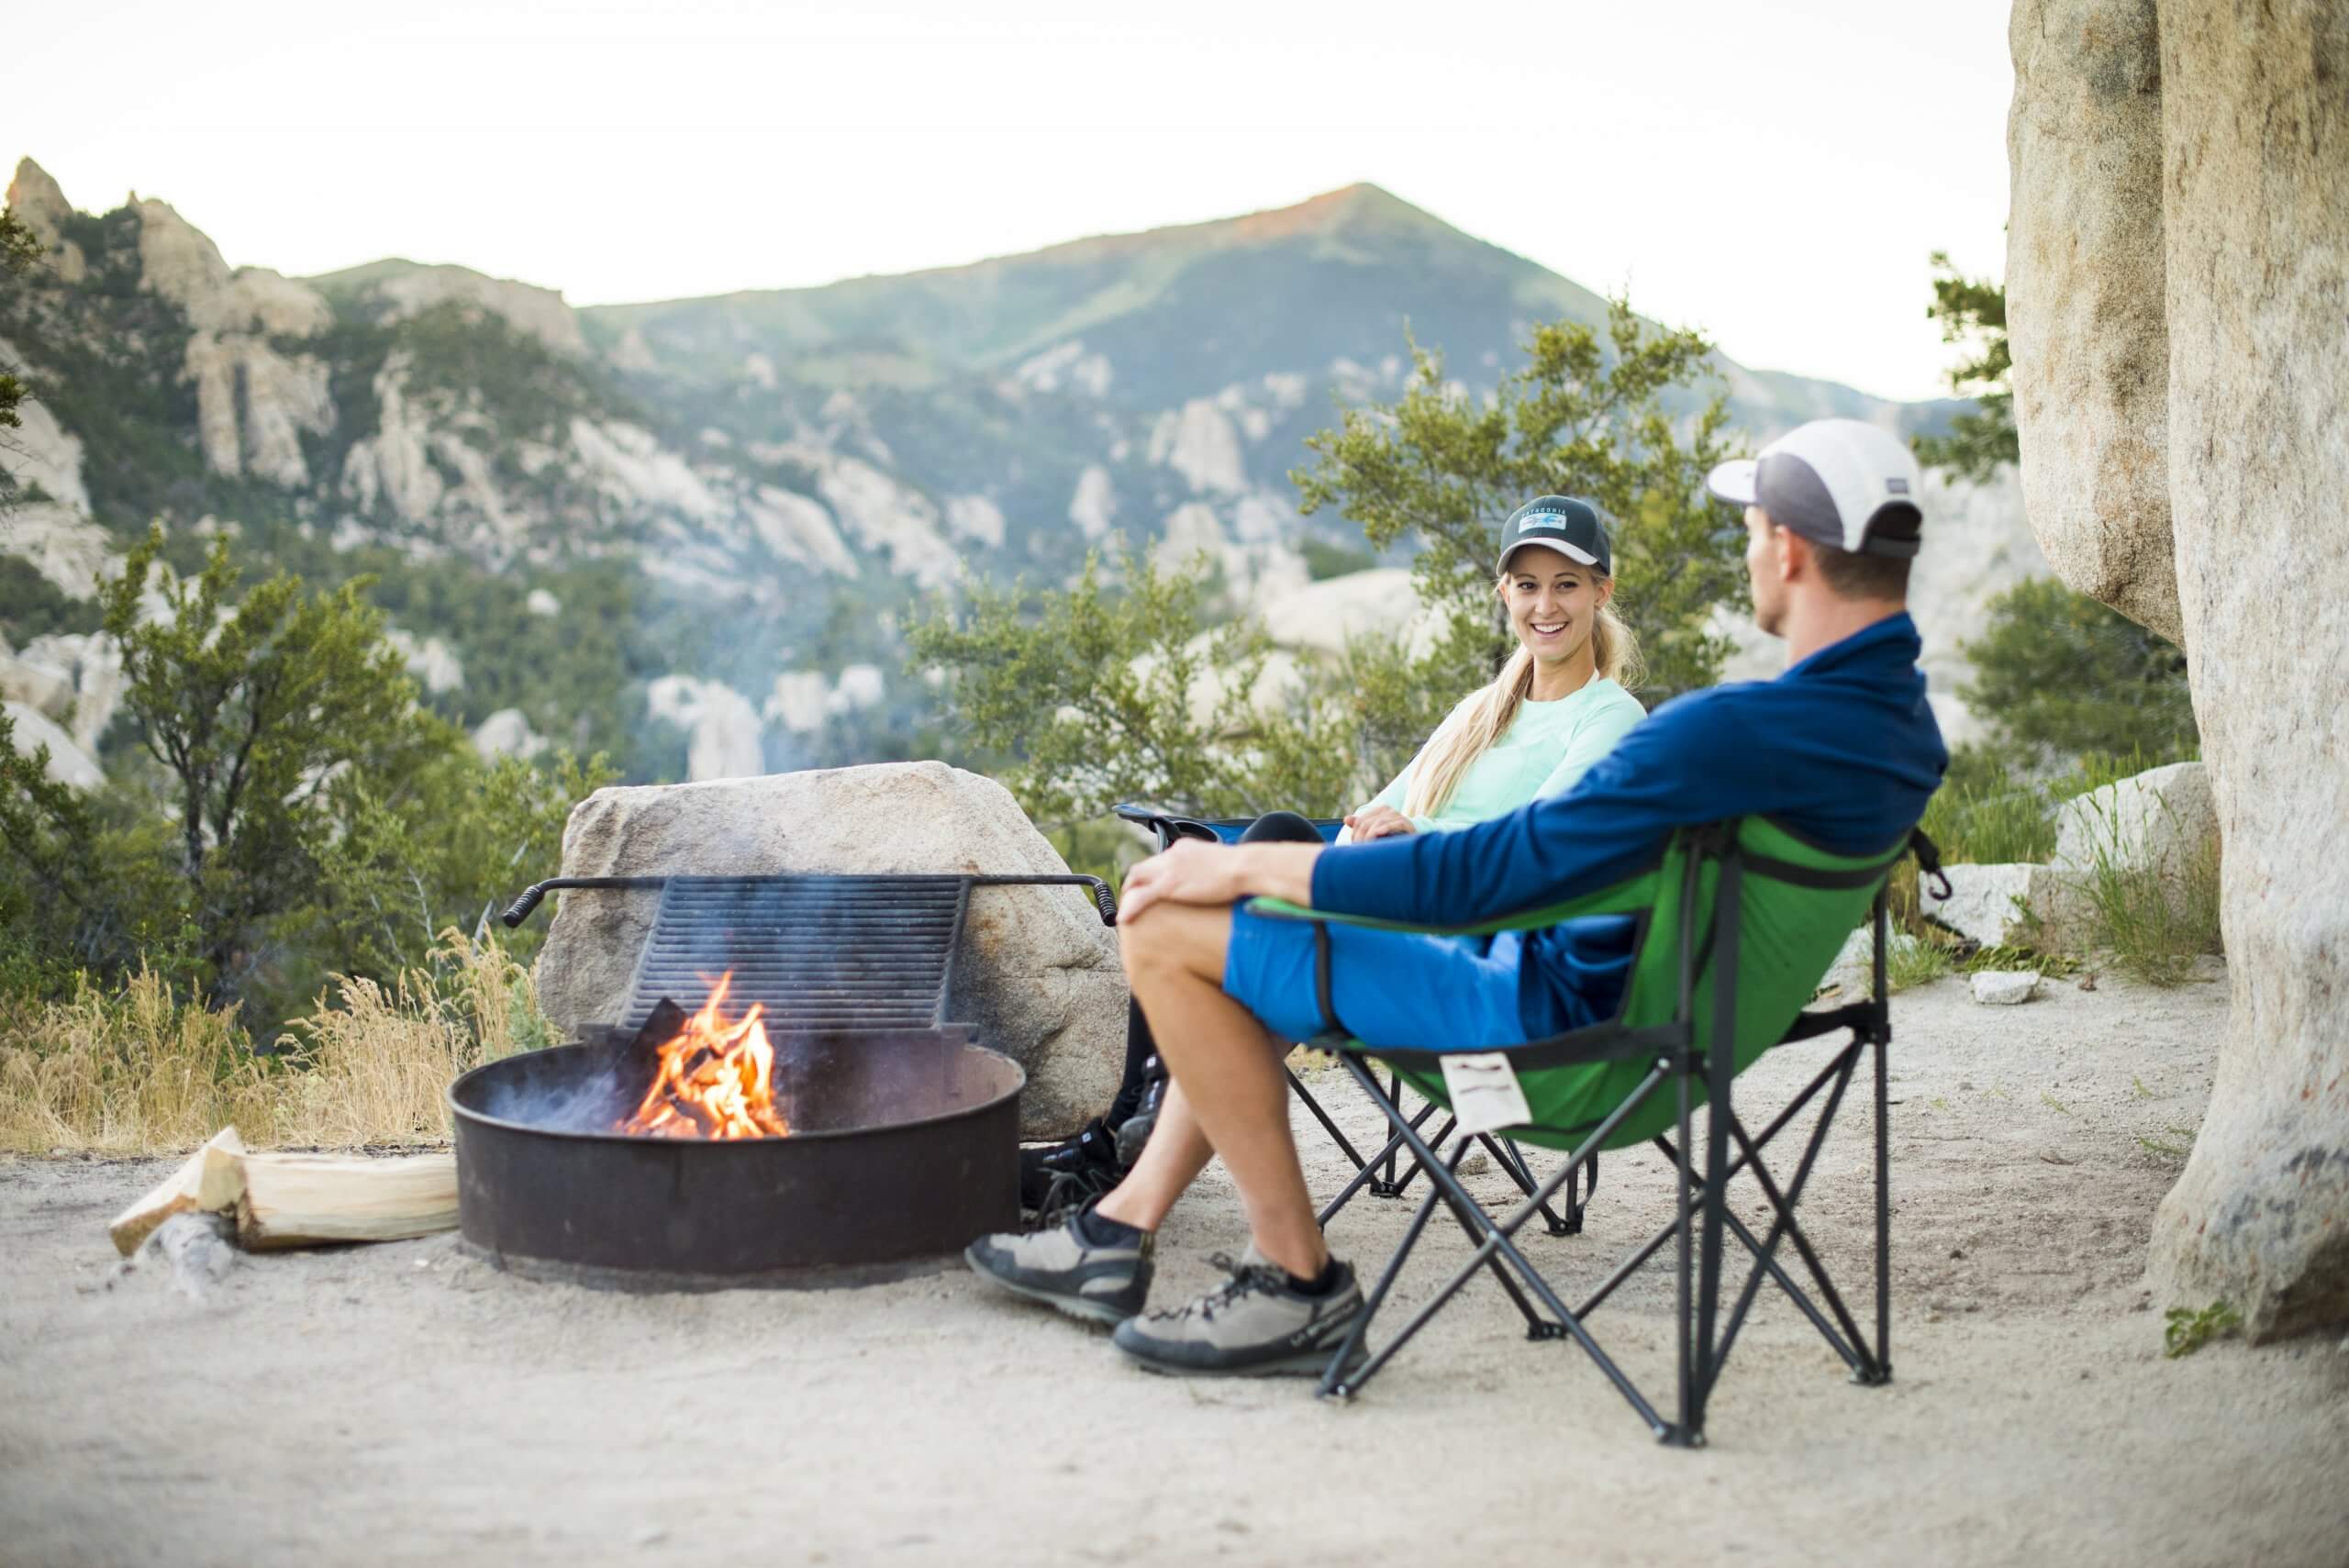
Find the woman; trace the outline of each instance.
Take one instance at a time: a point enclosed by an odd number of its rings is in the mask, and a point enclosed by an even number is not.
[[[1642,679],[1636,640],[1609,606],[1615,587],[1605,515],[1593,504],[1571,497],[1542,496],[1517,509],[1506,526],[1495,585],[1519,644],[1494,681],[1462,701],[1403,772],[1368,804],[1348,817],[1340,842],[1469,826],[1566,790],[1645,714],[1627,688]]]
[[[1615,586],[1607,515],[1594,502],[1546,495],[1518,507],[1505,526],[1495,588],[1519,644],[1494,681],[1464,698],[1393,783],[1347,817],[1339,842],[1469,826],[1566,790],[1645,714],[1627,689],[1642,679],[1636,639],[1609,606]],[[1030,1207],[1050,1211],[1105,1192],[1138,1153],[1155,1122],[1163,1082],[1140,1008],[1130,1011],[1125,1077],[1108,1115],[1065,1144],[1023,1156],[1023,1196]],[[1311,823],[1291,812],[1274,812],[1251,826],[1242,841],[1319,839]]]

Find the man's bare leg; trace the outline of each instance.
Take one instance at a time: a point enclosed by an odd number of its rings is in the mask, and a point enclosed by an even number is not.
[[[1329,1260],[1290,1131],[1281,1048],[1251,1013],[1220,989],[1232,916],[1230,909],[1162,902],[1119,929],[1125,968],[1175,1086],[1181,1089],[1196,1131],[1168,1148],[1153,1183],[1115,1204],[1125,1184],[1097,1206],[1104,1217],[1138,1225],[1121,1210],[1150,1218],[1152,1229],[1174,1200],[1164,1184],[1179,1173],[1185,1186],[1205,1162],[1192,1159],[1206,1146],[1220,1155],[1241,1191],[1257,1251],[1292,1275],[1308,1280],[1319,1276]],[[1154,1131],[1144,1161],[1160,1141]]]

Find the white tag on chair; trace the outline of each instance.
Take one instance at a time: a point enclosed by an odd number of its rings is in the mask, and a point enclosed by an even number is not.
[[[1453,1113],[1457,1119],[1457,1131],[1462,1137],[1525,1124],[1532,1120],[1530,1108],[1507,1054],[1498,1052],[1481,1053],[1443,1053],[1440,1059]]]

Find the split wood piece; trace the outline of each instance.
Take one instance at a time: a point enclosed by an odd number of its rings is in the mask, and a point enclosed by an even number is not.
[[[379,1157],[259,1152],[243,1156],[243,1191],[236,1206],[239,1240],[248,1250],[267,1250],[316,1244],[406,1240],[453,1229],[458,1225],[457,1178],[453,1152],[438,1152],[410,1156]]]
[[[234,1127],[224,1128],[190,1157],[171,1176],[134,1202],[110,1223],[109,1235],[121,1256],[128,1257],[172,1215],[192,1212],[225,1212],[234,1207],[244,1187],[240,1162],[248,1156]]]

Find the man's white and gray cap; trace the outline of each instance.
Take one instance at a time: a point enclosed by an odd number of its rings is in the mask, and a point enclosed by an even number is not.
[[[1708,473],[1707,489],[1717,498],[1742,506],[1759,506],[1775,525],[1850,553],[1913,558],[1920,547],[1922,473],[1907,445],[1888,431],[1857,420],[1832,418],[1809,421],[1764,447],[1754,459],[1725,462]]]

